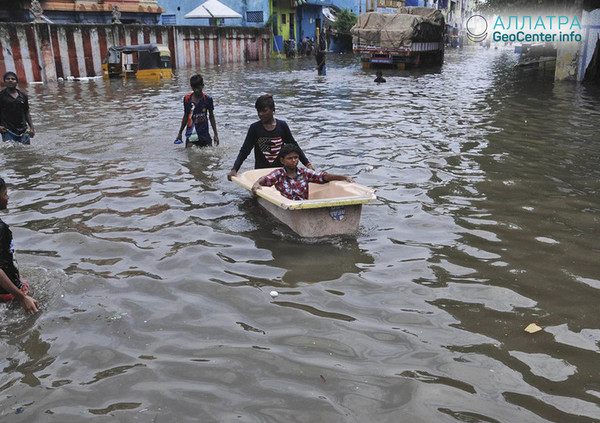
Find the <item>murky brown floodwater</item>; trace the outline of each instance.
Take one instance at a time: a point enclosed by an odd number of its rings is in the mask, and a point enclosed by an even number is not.
[[[591,422],[600,420],[600,317],[597,309],[600,290],[600,91],[569,83],[559,84],[511,71],[516,59],[511,51],[471,49],[448,52],[442,70],[386,72],[387,83],[378,86],[351,56],[329,57],[327,77],[317,77],[312,58],[203,69],[207,91],[215,97],[222,147],[190,152],[173,144],[181,116],[181,102],[191,70],[178,71],[176,80],[160,83],[87,81],[23,87],[30,93],[37,132],[33,147],[1,145],[0,164],[11,193],[9,211],[1,216],[13,228],[21,271],[33,284],[44,311],[29,318],[19,309],[0,306],[0,419],[4,422],[368,422]],[[315,167],[349,175],[360,183],[377,189],[378,202],[364,207],[360,233],[355,237],[306,242],[267,216],[243,189],[225,179],[249,125],[256,119],[253,100],[265,91],[275,94],[278,117],[287,121]],[[533,321],[544,329],[534,335],[522,330]],[[273,288],[281,293],[275,300],[268,295]],[[252,155],[241,169],[252,169]]]

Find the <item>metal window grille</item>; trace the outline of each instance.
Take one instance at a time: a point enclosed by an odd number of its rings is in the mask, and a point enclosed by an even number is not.
[[[248,11],[247,14],[247,22],[256,23],[260,23],[264,22],[263,13],[263,11]]]
[[[162,17],[162,24],[165,25],[176,25],[176,16],[175,14],[171,14],[169,15],[163,14]]]

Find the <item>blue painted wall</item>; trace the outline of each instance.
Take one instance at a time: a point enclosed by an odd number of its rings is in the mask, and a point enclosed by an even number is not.
[[[358,15],[361,3],[366,0],[310,0],[305,4],[297,8],[297,36],[301,38],[305,36],[314,37],[316,31],[308,29],[314,26],[314,19],[321,19],[321,6],[334,6],[340,9],[346,9]],[[270,15],[269,0],[219,0],[219,1],[242,15],[243,19],[224,19],[223,26],[264,26]],[[160,20],[159,24],[205,26],[209,25],[208,19],[184,19],[185,15],[204,2],[204,0],[158,0],[158,5],[162,7],[165,11]],[[259,16],[262,11],[262,21],[257,22],[251,20]],[[285,1],[287,5],[290,0],[278,0]],[[412,0],[421,2],[424,0]],[[309,23],[312,18],[313,22]]]
[[[317,19],[321,19],[321,26],[322,24],[322,6],[304,5],[301,7],[296,9],[297,13],[297,40],[300,40],[306,37],[316,40],[316,27]]]
[[[408,6],[418,6],[422,7],[426,5],[425,4],[424,0],[406,0],[405,5]],[[432,3],[430,0],[430,7]]]
[[[269,0],[218,0],[222,3],[242,15],[241,19],[228,18],[224,19],[223,26],[263,26],[268,19],[270,14],[269,9]],[[165,11],[161,19],[161,24],[176,25],[209,26],[209,19],[185,19],[184,16],[203,3],[205,0],[158,0],[158,5],[162,7]],[[262,11],[262,21],[257,22],[253,22],[252,19],[260,15]]]

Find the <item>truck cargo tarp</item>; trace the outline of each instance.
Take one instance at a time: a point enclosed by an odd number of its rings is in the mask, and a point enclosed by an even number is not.
[[[441,41],[444,27],[444,18],[440,11],[432,8],[418,7],[403,7],[398,9],[396,13],[386,13],[372,12],[361,14],[358,18],[356,25],[351,30],[354,45],[369,45],[388,48],[408,47],[414,42],[436,42]]]

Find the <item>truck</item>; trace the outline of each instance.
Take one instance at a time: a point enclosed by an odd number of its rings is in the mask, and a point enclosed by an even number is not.
[[[395,67],[399,69],[422,66],[427,64],[438,65],[443,64],[444,50],[444,40],[445,20],[440,10],[426,7],[401,7],[394,13],[369,12],[360,15],[351,30],[353,38],[353,51],[361,56],[362,68],[368,68],[378,66]]]

